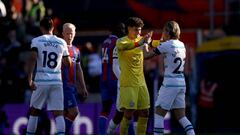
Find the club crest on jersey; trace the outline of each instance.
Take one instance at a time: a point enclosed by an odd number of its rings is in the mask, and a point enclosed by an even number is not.
[[[76,58],[74,56],[72,59],[72,62],[76,62]]]

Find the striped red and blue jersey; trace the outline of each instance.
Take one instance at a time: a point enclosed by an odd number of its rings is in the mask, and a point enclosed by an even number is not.
[[[80,64],[80,52],[78,48],[72,45],[73,46],[68,46],[68,48],[69,54],[72,60],[72,63],[70,67],[66,67],[65,65],[62,65],[62,73],[63,85],[65,86],[70,85],[74,85],[76,81],[76,64]]]
[[[117,79],[114,73],[112,68],[113,60],[113,50],[116,44],[116,39],[117,41],[118,37],[114,35],[110,35],[107,39],[105,39],[102,45],[102,73],[101,80],[104,81],[116,81]]]

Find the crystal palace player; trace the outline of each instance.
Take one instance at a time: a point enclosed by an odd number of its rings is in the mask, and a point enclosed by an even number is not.
[[[80,63],[80,52],[78,48],[73,45],[72,44],[73,41],[75,36],[76,31],[75,33],[76,28],[74,24],[70,23],[65,23],[63,26],[63,33],[62,31],[63,39],[66,41],[68,48],[69,53],[72,60],[72,64],[69,68],[63,65],[63,69],[62,73],[63,77],[63,81],[64,99],[64,115],[66,126],[66,133],[69,133],[71,127],[73,122],[79,113],[78,107],[77,104],[76,97],[77,91],[82,97],[86,98],[88,94],[85,84],[83,73]]]
[[[115,26],[112,26],[111,30],[111,34],[109,36],[106,40],[104,40],[102,47],[102,68],[101,85],[102,105],[102,109],[101,113],[99,117],[99,131],[100,135],[105,135],[106,133],[106,127],[107,119],[110,113],[112,106],[112,104],[116,102],[117,92],[117,79],[114,73],[112,68],[113,60],[113,50],[116,44],[116,40],[120,37],[122,37],[125,33],[125,25],[122,23],[120,23]],[[121,116],[120,119],[121,121]]]

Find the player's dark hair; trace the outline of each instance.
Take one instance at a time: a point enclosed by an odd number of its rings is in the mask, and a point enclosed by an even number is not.
[[[170,38],[172,38],[179,39],[180,37],[180,28],[177,22],[173,21],[169,21],[167,22],[166,22],[164,26],[164,30],[168,32],[170,36]]]
[[[40,27],[44,27],[43,28],[48,31],[52,29],[54,27],[53,20],[52,19],[48,17],[44,17],[40,22]]]
[[[113,35],[115,35],[120,38],[120,37],[124,37],[122,36],[126,35],[125,28],[125,24],[121,22],[119,22],[117,23],[110,28],[112,29],[110,29]]]
[[[137,17],[131,17],[127,19],[125,23],[127,29],[128,26],[129,27],[143,27],[144,25],[143,20]]]

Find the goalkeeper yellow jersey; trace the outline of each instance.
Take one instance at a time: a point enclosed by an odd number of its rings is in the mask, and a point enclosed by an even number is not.
[[[146,85],[143,70],[143,60],[144,58],[142,49],[141,49],[138,47],[135,48],[133,47],[135,43],[139,41],[142,37],[139,37],[134,40],[130,40],[127,36],[123,37],[118,39],[116,44],[118,52],[118,56],[119,64],[121,72],[120,77],[120,85],[121,87],[144,86]]]

